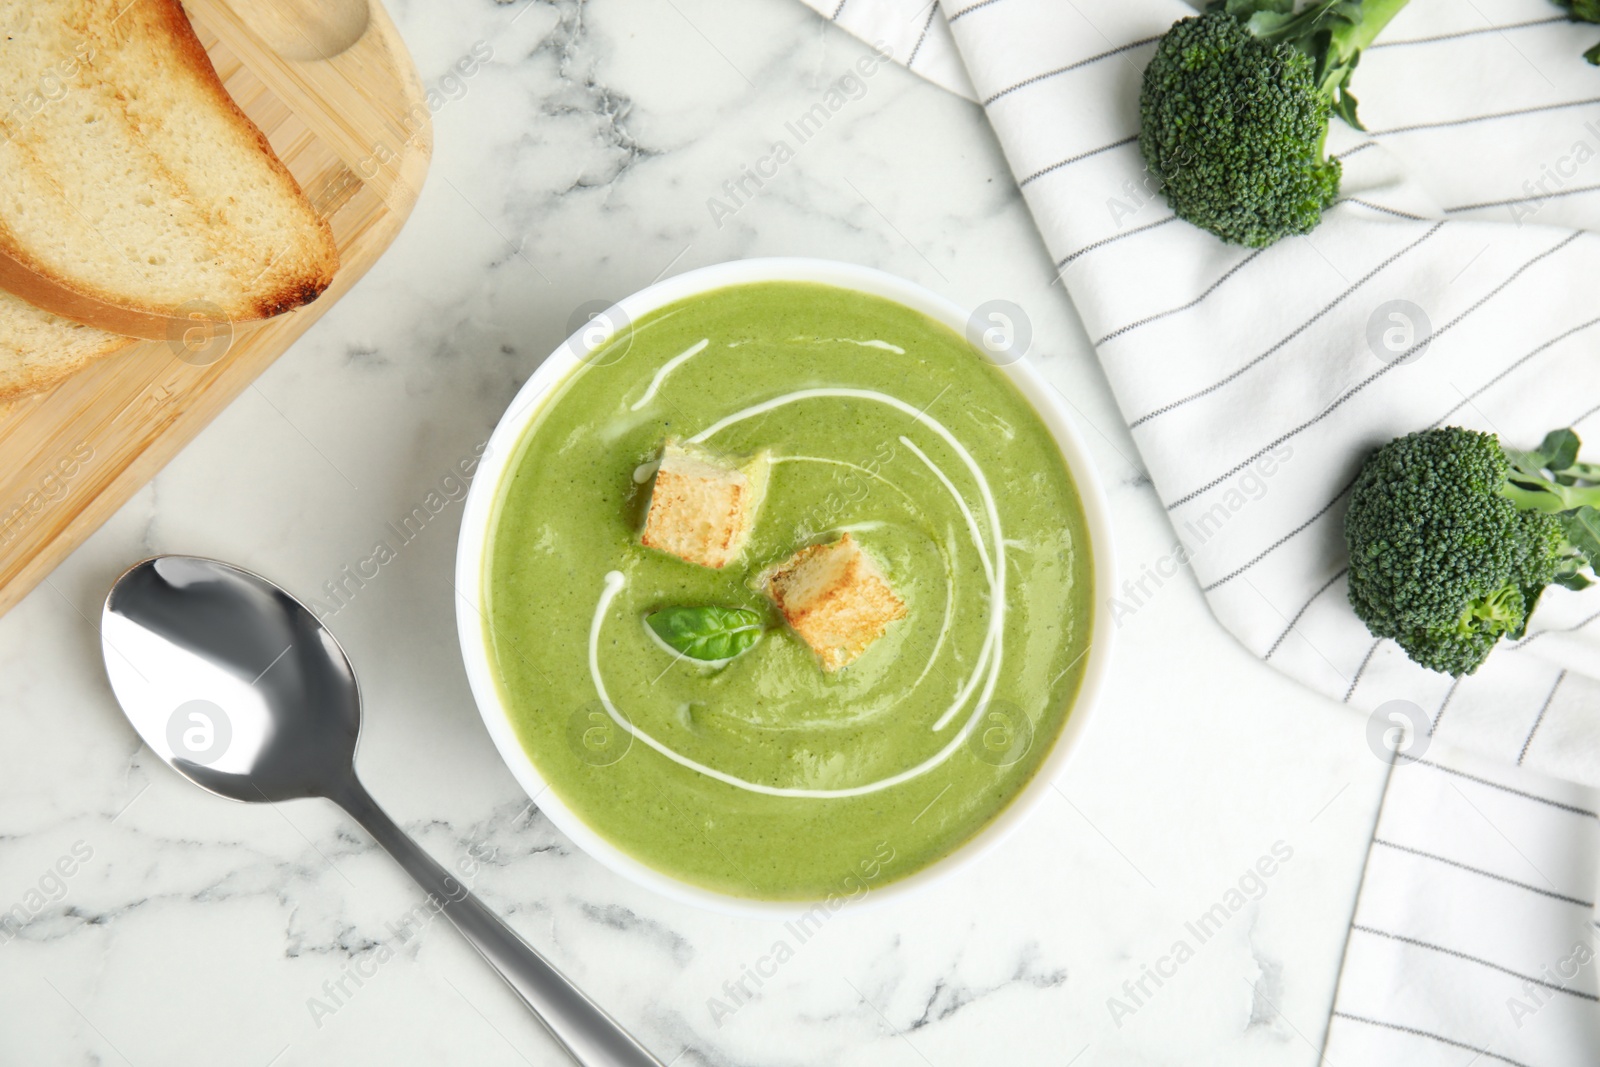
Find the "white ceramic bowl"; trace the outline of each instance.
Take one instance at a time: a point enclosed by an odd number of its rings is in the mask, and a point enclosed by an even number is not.
[[[498,492],[518,443],[550,391],[610,336],[604,324],[632,323],[652,311],[691,296],[734,285],[767,281],[798,281],[822,283],[888,298],[966,335],[970,315],[951,302],[909,281],[863,266],[794,257],[724,262],[667,279],[628,297],[578,331],[547,358],[519,392],[491,436],[466,501],[456,565],[458,631],[470,684],[486,727],[507,766],[553,824],[590,855],[629,880],[672,898],[731,914],[789,917],[811,905],[795,901],[759,901],[716,892],[657,871],[617,848],[582,821],[546,783],[516,736],[496,681],[482,611],[487,542]],[[1079,491],[1091,543],[1093,578],[1092,638],[1082,683],[1073,708],[1034,777],[992,822],[952,854],[906,877],[872,890],[864,900],[879,901],[903,894],[973,863],[1017,826],[1042,801],[1082,738],[1108,668],[1113,630],[1105,593],[1114,587],[1113,543],[1101,481],[1060,397],[1025,359],[1002,368],[1052,432]]]

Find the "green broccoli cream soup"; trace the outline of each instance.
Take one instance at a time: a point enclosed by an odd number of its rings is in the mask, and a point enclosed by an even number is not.
[[[813,283],[779,282],[726,287],[653,312],[616,336],[550,392],[516,448],[490,524],[484,596],[487,634],[502,695],[523,748],[560,800],[615,847],[662,873],[721,893],[768,900],[816,900],[874,889],[938,861],[974,836],[1018,795],[1050,751],[1079,691],[1091,636],[1091,551],[1081,499],[1053,437],[1013,384],[954,331],[885,298]],[[809,546],[836,543],[847,535],[904,607],[848,666],[824,671],[822,660],[763,589],[761,575]],[[640,543],[667,439],[730,468],[765,453],[764,492],[740,553],[717,570]],[[677,609],[730,609],[688,614],[690,629],[710,616],[735,622],[733,638],[685,653],[654,626]]]

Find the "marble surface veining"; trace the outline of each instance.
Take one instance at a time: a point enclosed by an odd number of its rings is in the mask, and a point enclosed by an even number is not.
[[[323,605],[363,679],[367,717],[358,766],[373,793],[434,854],[663,1057],[690,1065],[1314,1065],[1385,768],[1367,749],[1360,719],[1301,690],[1239,650],[1210,619],[1188,571],[1148,583],[1139,611],[1122,620],[1115,673],[1086,744],[1036,815],[980,866],[905,900],[843,908],[802,943],[773,923],[722,917],[660,899],[611,874],[556,833],[504,770],[471,703],[456,645],[450,577],[461,504],[452,499],[366,583],[335,602],[325,589],[455,470],[585,303],[613,300],[665,275],[735,257],[794,254],[855,261],[905,275],[967,306],[1002,297],[1027,309],[1037,338],[1030,356],[1073,407],[1108,486],[1124,572],[1135,577],[1168,555],[1175,541],[980,111],[889,64],[846,88],[826,124],[802,144],[786,125],[826,96],[867,49],[790,0],[401,0],[390,7],[437,101],[435,163],[413,218],[390,252],[353,291],[86,544],[0,622],[5,741],[0,751],[0,906],[15,918],[0,934],[0,1063],[35,1065],[563,1064],[554,1044],[367,836],[326,802],[237,806],[187,785],[142,747],[109,695],[93,622],[108,584],[133,559],[165,550],[215,555],[259,570]],[[1199,938],[1189,924],[1232,892],[1231,919]],[[1277,842],[1293,853],[1268,879],[1246,877]]]

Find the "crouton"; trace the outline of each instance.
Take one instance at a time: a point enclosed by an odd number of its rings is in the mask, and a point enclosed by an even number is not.
[[[666,552],[692,564],[720,569],[739,555],[755,521],[765,491],[771,459],[765,451],[745,461],[732,461],[710,450],[669,439],[664,444],[641,541],[644,546]]]
[[[847,532],[836,541],[802,549],[786,561],[766,571],[756,579],[758,585],[775,603],[789,625],[818,656],[825,671],[830,673],[850,664],[885,633],[889,623],[907,615],[907,610],[878,567]]]

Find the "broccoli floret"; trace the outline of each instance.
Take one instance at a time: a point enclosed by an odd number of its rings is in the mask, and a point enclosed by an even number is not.
[[[1344,530],[1350,555],[1349,596],[1356,613],[1376,637],[1393,639],[1416,663],[1457,677],[1477,670],[1501,636],[1521,637],[1543,590],[1552,583],[1580,589],[1600,560],[1600,468],[1576,462],[1579,440],[1571,430],[1553,431],[1535,453],[1506,451],[1495,436],[1454,427],[1413,433],[1384,445],[1367,460],[1354,484]]]
[[[1176,214],[1230,242],[1261,248],[1289,235],[1309,233],[1337,197],[1342,171],[1340,162],[1325,157],[1324,145],[1331,113],[1359,128],[1355,99],[1346,89],[1361,52],[1408,0],[1317,0],[1296,14],[1293,0],[1212,0],[1204,14],[1177,22],[1163,37],[1143,78],[1139,143],[1150,171],[1162,181],[1166,198]]]

